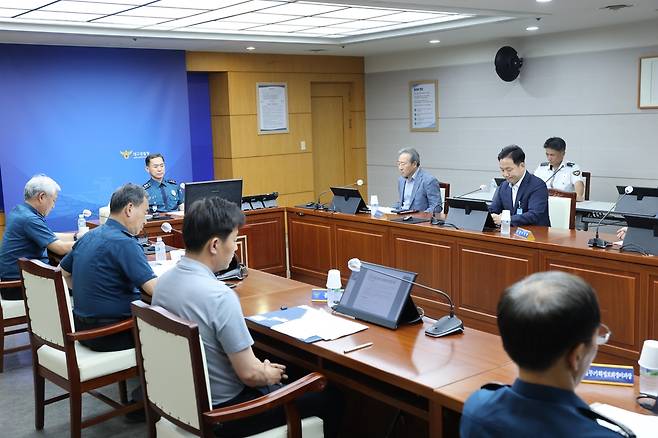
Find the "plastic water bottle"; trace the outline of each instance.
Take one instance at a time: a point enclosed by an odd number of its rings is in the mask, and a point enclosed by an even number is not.
[[[376,195],[371,195],[370,201],[370,205],[371,217],[376,217],[379,206],[378,200],[378,196]]]
[[[86,221],[84,216],[85,215],[81,213],[78,217],[77,223],[78,233],[83,232],[83,231],[86,227]]]
[[[326,285],[327,289],[327,303],[328,307],[332,309],[339,303],[342,296],[341,280],[340,275],[340,271],[336,269],[331,269],[328,273],[327,281]]]
[[[157,239],[155,245],[155,256],[156,262],[164,262],[166,259],[166,250],[164,242],[162,241],[162,237],[157,237]]]
[[[501,214],[501,234],[503,235],[510,236],[511,214],[509,210],[508,210],[503,210]]]

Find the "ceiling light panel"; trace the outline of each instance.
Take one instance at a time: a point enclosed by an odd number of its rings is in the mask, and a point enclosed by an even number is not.
[[[272,13],[302,16],[311,16],[335,11],[346,8],[345,6],[335,5],[330,5],[311,3],[298,2],[294,3],[288,3],[273,7],[267,12],[271,11]]]
[[[149,17],[159,18],[176,19],[182,18],[201,13],[206,12],[206,10],[188,9],[177,8],[144,6],[144,7],[133,8],[119,15],[122,16]]]
[[[111,15],[113,16],[104,17],[94,21],[97,23],[100,23],[132,25],[136,28],[146,26],[157,24],[167,20],[166,18],[144,17],[138,17],[118,15]]]
[[[400,12],[395,14],[387,15],[385,17],[381,17],[378,19],[384,21],[405,22],[410,22],[415,21],[426,20],[436,18],[438,14],[427,13],[419,12]],[[439,14],[442,16],[445,14]]]
[[[332,18],[361,19],[366,19],[377,18],[396,13],[397,11],[392,10],[369,8],[346,8],[335,11],[317,15],[323,17]]]
[[[327,26],[339,24],[346,22],[350,20],[344,19],[329,18],[315,17],[302,17],[304,18],[294,19],[286,22],[286,24],[305,26]]]
[[[396,23],[383,21],[369,20],[356,20],[354,21],[345,22],[340,24],[340,27],[357,30],[368,29],[386,26],[390,26]]]
[[[100,14],[88,14],[78,13],[60,12],[36,10],[35,11],[31,11],[17,17],[18,19],[31,20],[44,20],[76,22],[83,22],[95,19],[104,16]]]
[[[7,18],[13,17],[19,14],[26,12],[26,10],[20,9],[19,9],[0,8],[0,17]]]
[[[197,9],[203,9],[212,10],[246,2],[243,0],[161,0],[148,5],[150,6],[184,8],[189,7]],[[147,1],[143,0],[138,3],[143,4],[148,3]]]
[[[118,13],[134,7],[133,5],[117,4],[94,2],[72,1],[57,1],[46,6],[38,10],[45,11],[70,12],[79,13],[87,13],[105,15]]]
[[[259,31],[283,33],[300,32],[308,29],[308,27],[288,25],[286,24],[272,24],[270,25],[260,26],[251,28],[250,31]]]
[[[138,5],[142,5],[150,2],[146,0],[88,0],[94,3],[118,4],[137,6]],[[88,1],[86,0],[74,0],[77,1]],[[51,1],[47,3],[52,3],[52,1]]]
[[[264,13],[255,12],[251,13],[243,14],[223,19],[223,21],[236,21],[248,23],[265,24],[271,24],[289,20],[293,19],[296,17],[288,15],[270,14]]]
[[[30,10],[41,7],[49,3],[52,3],[52,0],[48,1],[49,0],[0,0],[0,8],[23,9]]]
[[[247,29],[255,25],[252,23],[229,22],[223,21],[212,21],[205,23],[188,27],[185,29],[195,30],[202,29],[206,30],[233,31]]]

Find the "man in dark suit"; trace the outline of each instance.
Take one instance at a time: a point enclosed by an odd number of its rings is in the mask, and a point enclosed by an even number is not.
[[[495,223],[500,225],[501,219],[500,215],[503,210],[509,210],[511,214],[511,225],[515,226],[530,225],[537,225],[550,226],[548,207],[548,190],[543,180],[527,172],[525,164],[525,154],[519,146],[511,145],[502,149],[498,156],[501,172],[506,181],[502,183],[494,195],[489,210]]]
[[[420,157],[418,152],[412,148],[405,148],[399,151],[398,166],[401,175],[398,180],[399,201],[393,205],[393,209],[400,210],[414,210],[432,213],[441,213],[442,209],[442,202],[439,183],[437,178],[420,168]]]

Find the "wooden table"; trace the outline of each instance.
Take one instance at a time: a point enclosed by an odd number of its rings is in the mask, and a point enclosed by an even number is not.
[[[468,328],[463,334],[440,338],[431,338],[424,335],[424,331],[433,321],[426,318],[422,324],[409,325],[393,330],[369,324],[367,330],[339,339],[308,344],[246,320],[258,349],[288,364],[292,364],[307,370],[316,370],[325,374],[335,384],[350,391],[354,391],[399,409],[427,423],[427,437],[453,436],[443,430],[455,430],[457,424],[445,424],[445,418],[451,418],[453,423],[458,420],[465,399],[483,384],[492,381],[512,382],[516,376],[516,368],[504,351],[500,338],[496,335]],[[310,302],[311,285],[276,277],[255,271],[235,289],[239,296],[243,311],[246,316],[304,304],[324,309],[326,304]],[[637,388],[612,387],[601,385],[581,384],[576,392],[589,403],[597,401],[641,412],[634,404]],[[344,349],[372,341],[374,346],[346,354]],[[445,412],[453,412],[452,418]]]
[[[502,236],[499,232],[472,232],[421,224],[409,224],[381,219],[373,219],[368,215],[350,215],[309,210],[300,208],[287,208],[287,215],[291,276],[296,279],[318,285],[324,284],[328,269],[339,268],[345,281],[350,275],[346,262],[354,256],[367,261],[419,273],[417,281],[447,292],[455,303],[458,314],[469,327],[497,334],[496,307],[503,289],[531,273],[540,271],[561,270],[581,276],[597,290],[603,320],[611,329],[613,334],[609,344],[602,347],[597,361],[636,365],[643,341],[647,339],[658,339],[658,258],[620,252],[616,249],[604,250],[589,248],[586,242],[594,233],[574,230],[561,230],[543,227],[528,227],[536,237],[535,242]],[[424,308],[426,314],[435,317],[447,313],[449,307],[433,293],[414,287],[411,292],[415,303]],[[615,240],[614,236],[604,236],[609,240]]]

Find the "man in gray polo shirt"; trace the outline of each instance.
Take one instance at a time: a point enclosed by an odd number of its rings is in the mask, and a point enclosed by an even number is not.
[[[253,341],[246,325],[238,298],[234,291],[215,278],[214,273],[227,268],[237,248],[236,244],[238,229],[245,221],[244,215],[236,205],[217,197],[200,199],[192,204],[185,216],[183,226],[183,236],[186,247],[186,256],[173,268],[159,278],[153,297],[153,305],[158,305],[181,317],[197,323],[204,346],[211,390],[212,403],[214,407],[229,406],[256,398],[280,387],[282,379],[286,379],[285,366],[256,358],[252,349]],[[268,411],[256,417],[222,424],[215,432],[221,436],[244,436],[254,434],[286,423],[284,411],[280,408]],[[336,408],[326,409],[325,393],[306,394],[297,404],[302,417],[315,416],[323,417],[326,437],[335,436],[336,419],[326,417],[325,413],[335,412]]]

